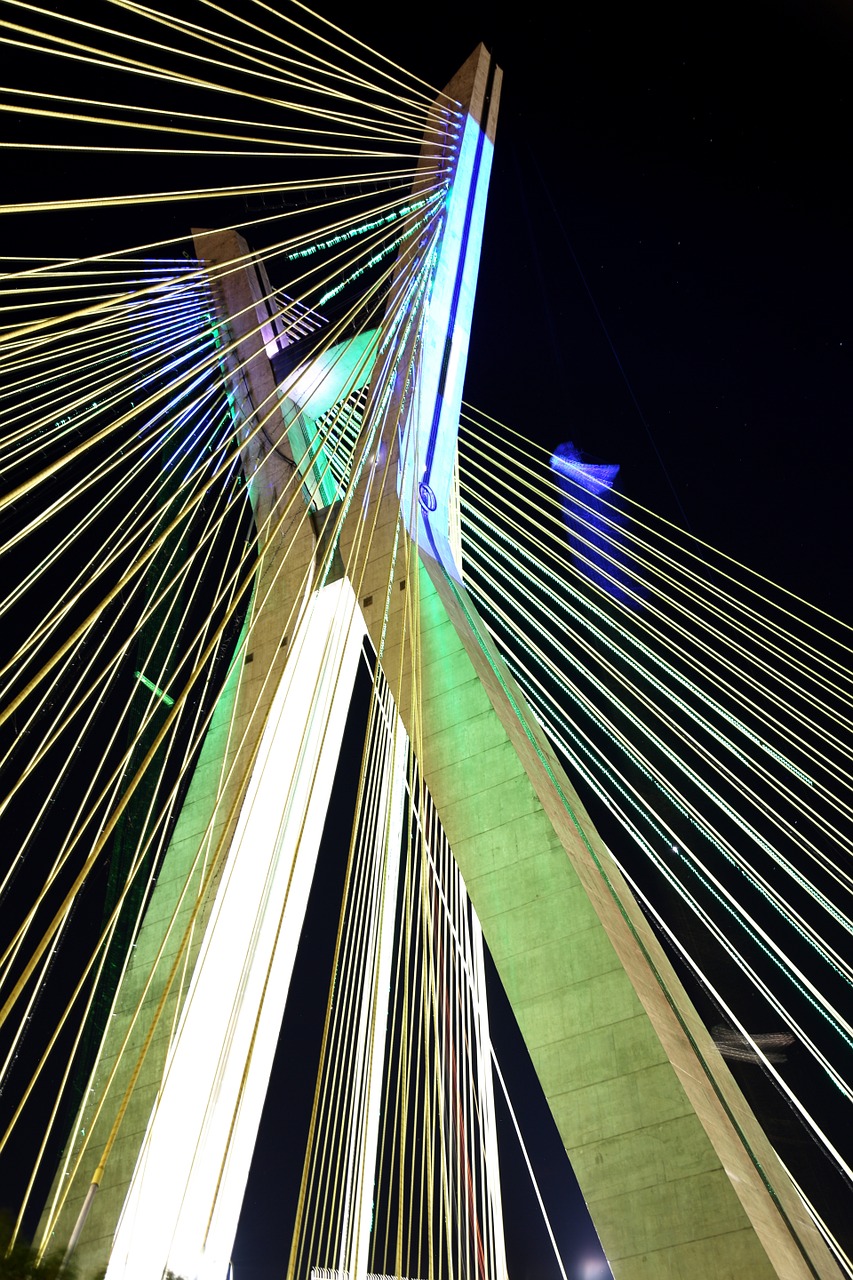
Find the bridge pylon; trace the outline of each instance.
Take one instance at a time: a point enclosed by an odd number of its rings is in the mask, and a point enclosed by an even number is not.
[[[367,387],[364,436],[372,440],[348,497],[327,515],[321,540],[301,495],[307,461],[292,448],[302,393],[296,376],[279,392],[272,372],[250,254],[234,237],[196,239],[230,331],[231,378],[245,437],[244,455],[261,540],[249,633],[214,718],[93,1077],[90,1097],[128,1100],[104,1173],[97,1173],[113,1135],[115,1111],[84,1102],[69,1154],[89,1134],[61,1214],[46,1224],[55,1241],[67,1236],[94,1179],[101,1185],[80,1240],[88,1263],[109,1260],[109,1280],[173,1271],[188,1276],[219,1276],[227,1263],[333,775],[363,627],[369,632],[616,1279],[673,1277],[834,1278],[840,1274],[467,595],[451,525],[456,439],[500,87],[500,71],[481,47],[445,90],[463,109],[463,126],[452,153],[431,138],[423,143],[422,172],[446,165],[448,192],[429,282],[397,329],[391,356],[382,336],[371,373],[352,348],[339,354],[346,377],[326,393],[329,406],[341,398],[357,366]],[[339,551],[346,576],[329,573],[331,545]],[[405,282],[402,262],[390,293]]]

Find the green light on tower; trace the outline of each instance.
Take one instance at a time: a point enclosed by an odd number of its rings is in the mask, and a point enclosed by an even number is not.
[[[156,696],[162,700],[166,706],[170,706],[174,705],[174,699],[163,690],[159,688],[140,671],[136,671],[133,678],[136,678]]]

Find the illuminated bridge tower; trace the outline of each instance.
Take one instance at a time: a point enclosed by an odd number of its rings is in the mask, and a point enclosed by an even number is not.
[[[56,1185],[57,1195],[72,1184],[51,1236],[67,1240],[85,1199],[93,1201],[79,1244],[86,1261],[110,1258],[109,1276],[221,1275],[228,1258],[279,1027],[364,629],[369,632],[616,1279],[643,1277],[835,1277],[837,1270],[476,612],[466,590],[450,531],[456,438],[501,74],[481,49],[447,88],[468,111],[463,136],[447,163],[450,191],[427,298],[411,300],[420,323],[401,326],[371,361],[355,339],[324,358],[338,371],[320,392],[310,366],[277,392],[258,304],[264,292],[235,241],[197,234],[238,358],[225,370],[245,431],[245,471],[252,476],[262,455],[265,480],[251,489],[261,547],[248,632],[213,720],[98,1062],[91,1095],[99,1097],[125,1040],[130,1045],[110,1090],[124,1110],[91,1116],[85,1103],[74,1136],[91,1131],[85,1157],[76,1169],[73,1145]],[[324,473],[323,455],[304,458],[293,443],[307,413],[318,419],[357,379],[366,390],[364,433],[376,433],[350,499],[325,513],[310,513],[302,500],[299,463]],[[328,573],[330,546],[337,546],[346,576]],[[436,163],[435,146],[424,144],[423,167]],[[405,262],[392,287],[405,288]]]

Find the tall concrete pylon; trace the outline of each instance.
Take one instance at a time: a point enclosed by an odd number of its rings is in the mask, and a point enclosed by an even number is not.
[[[342,723],[347,680],[330,680],[331,664],[351,670],[362,618],[371,634],[543,1088],[617,1280],[639,1277],[838,1277],[834,1263],[476,613],[450,545],[449,522],[455,443],[500,82],[493,60],[479,49],[447,88],[468,112],[447,202],[444,236],[426,316],[406,368],[418,366],[418,395],[404,377],[385,416],[384,480],[377,494],[375,469],[364,476],[339,536],[342,559],[358,595],[359,614],[346,580],[316,592],[311,571],[316,547],[304,507],[263,546],[254,598],[253,671],[275,673],[260,698],[245,665],[236,666],[207,738],[198,771],[148,913],[91,1088],[98,1098],[124,1037],[147,1050],[133,1091],[119,1077],[112,1093],[131,1099],[81,1240],[87,1262],[111,1256],[110,1276],[151,1275],[166,1265],[187,1275],[216,1275],[230,1247],[241,1180],[262,1100],[262,1084],[245,1086],[246,1034],[273,1046],[288,979],[288,960],[277,952],[279,937],[295,948],[301,906],[287,892],[267,914],[242,923],[224,915],[251,892],[230,890],[246,861],[239,854],[261,839],[248,824],[271,799],[284,769],[293,782],[272,823],[276,836],[263,872],[246,867],[257,901],[289,874],[293,830],[319,822],[334,763],[333,732],[291,754],[274,725],[295,711],[306,683],[328,694],[332,723]],[[213,1064],[203,1082],[195,1073],[211,1019],[200,988],[231,980],[218,946],[243,956],[231,930],[247,928],[256,960],[240,973]],[[246,367],[247,472],[261,436],[249,428],[277,394],[251,319],[238,340]],[[113,1126],[105,1111],[91,1118],[84,1106],[74,1137],[95,1126],[63,1213],[52,1228],[58,1241],[70,1231]],[[216,286],[245,289],[245,305],[226,302],[225,315],[253,314],[252,276],[217,270],[235,258],[233,246],[198,240]],[[281,432],[268,474],[278,496],[301,482]],[[274,969],[276,994],[265,1014],[243,993]],[[193,1088],[202,1100],[176,1154],[174,1124]],[[174,1187],[155,1187],[166,1155],[176,1167]],[[153,1033],[133,1011],[147,1004],[160,1010]],[[302,657],[283,644],[301,616]],[[260,528],[271,502],[260,490],[252,496]],[[156,987],[140,990],[158,954]],[[373,531],[368,554],[360,552],[365,521]],[[190,1185],[189,1201],[175,1204],[175,1186]],[[228,735],[232,721],[247,733]],[[164,946],[164,921],[174,921]]]

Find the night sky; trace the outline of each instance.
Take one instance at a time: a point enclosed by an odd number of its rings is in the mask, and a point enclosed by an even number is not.
[[[850,598],[851,540],[848,532],[853,331],[848,303],[853,274],[850,179],[853,12],[842,0],[724,0],[712,6],[617,3],[560,8],[456,3],[441,12],[379,2],[357,10],[327,5],[322,11],[379,50],[440,87],[482,39],[504,68],[504,84],[466,391],[467,401],[551,449],[569,439],[595,460],[621,463],[621,491],[850,622]],[[594,1238],[566,1204],[557,1144],[547,1117],[533,1110],[528,1121],[572,1280],[594,1280]],[[237,1280],[272,1280],[283,1268],[281,1242],[257,1233],[257,1222],[274,1220],[278,1189],[263,1154],[250,1218],[237,1249]],[[529,1222],[530,1206],[514,1201],[512,1280],[545,1280],[558,1273]],[[512,1042],[508,1018],[498,1014],[505,1071],[526,1089],[524,1054]],[[270,1110],[286,1115],[294,1100],[285,1093],[272,1098]]]
[[[486,6],[464,6],[441,42],[465,52],[480,34],[505,68],[505,80],[466,395],[471,403],[549,446],[570,438],[592,456],[622,464],[622,491],[838,613],[849,616],[850,538],[846,534],[845,474],[850,460],[851,350],[850,134],[853,14],[835,3],[728,3],[712,8],[670,4],[586,6],[567,9],[560,30],[539,6],[519,6],[501,20]],[[427,44],[412,37],[407,65],[427,63]],[[435,38],[427,36],[430,66],[440,66]],[[389,34],[388,47],[403,60],[406,44]]]

